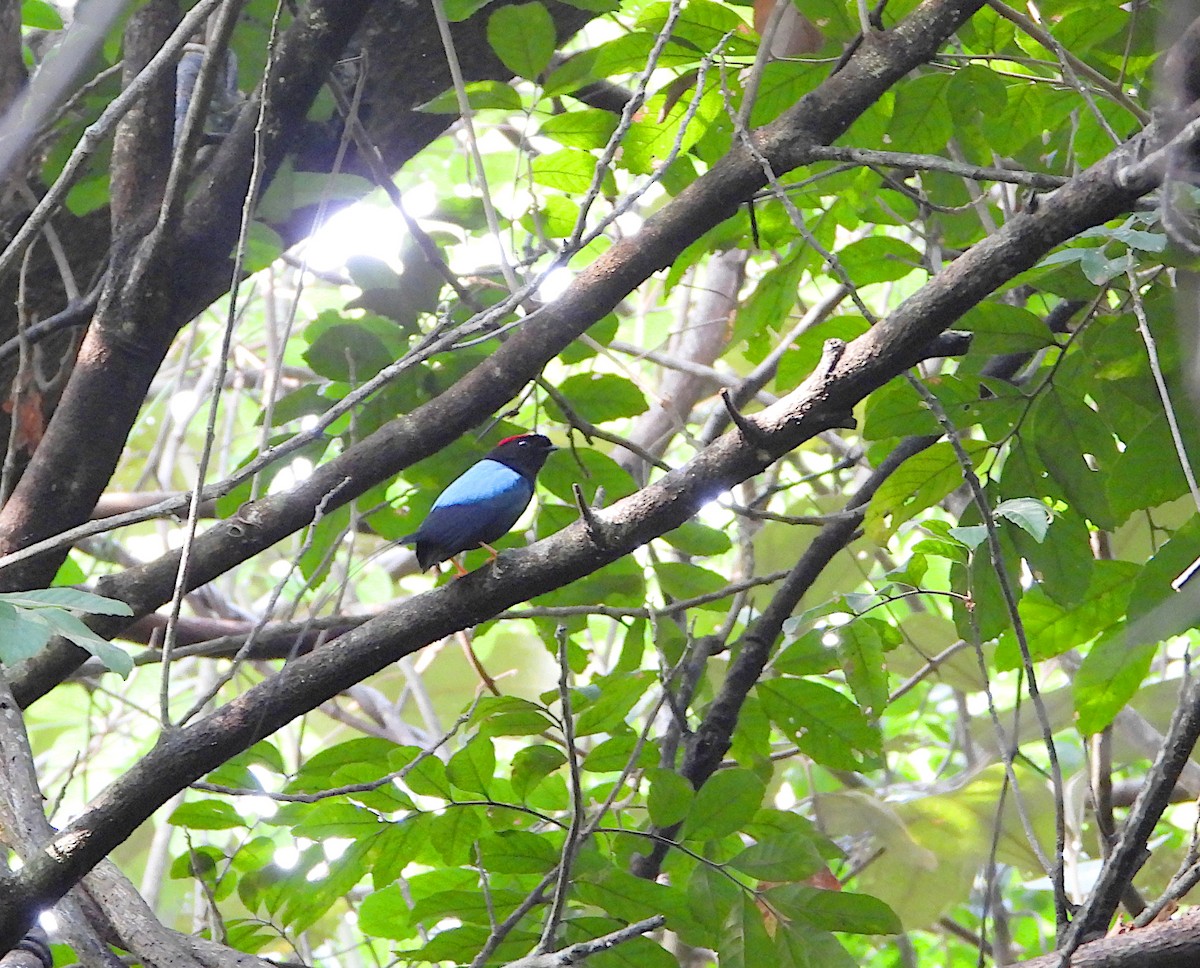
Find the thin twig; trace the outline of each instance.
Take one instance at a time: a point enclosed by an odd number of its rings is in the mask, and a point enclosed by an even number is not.
[[[568,656],[568,635],[566,627],[559,625],[555,635],[558,647],[559,677],[558,685],[561,708],[561,725],[568,763],[570,783],[571,818],[558,867],[557,881],[541,936],[534,954],[546,954],[554,943],[558,928],[565,913],[572,867],[582,839],[581,834],[585,820],[583,795],[579,761],[575,745],[575,732],[570,691],[570,666]]]
[[[919,379],[910,376],[909,381],[942,426],[960,464],[963,476],[986,529],[989,554],[1021,654],[1029,691],[1041,729],[1049,763],[1055,801],[1056,852],[1053,860],[1052,875],[1058,932],[1061,940],[1068,927],[1067,898],[1065,886],[1065,804],[1062,772],[1053,738],[1053,731],[1038,685],[1024,625],[1006,569],[997,526],[985,493],[955,426],[938,399]]]

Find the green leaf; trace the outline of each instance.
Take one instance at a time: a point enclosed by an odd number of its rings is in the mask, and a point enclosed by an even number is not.
[[[1118,453],[1111,432],[1098,414],[1083,402],[1052,387],[1035,406],[1029,431],[1038,455],[1073,507],[1100,528],[1113,529],[1117,524],[1106,495],[1105,470],[1111,466]]]
[[[801,920],[815,927],[831,931],[862,934],[896,934],[903,931],[903,927],[893,911],[885,903],[870,895],[839,891],[824,890],[793,884],[771,889],[765,895],[769,902],[786,917]]]
[[[531,165],[531,174],[536,183],[571,194],[582,195],[590,189],[597,162],[589,153],[573,148],[565,148],[540,155],[534,159]]]
[[[330,799],[311,805],[290,805],[307,808],[297,812],[298,820],[292,827],[294,836],[320,841],[330,837],[342,837],[361,839],[383,830],[383,821],[373,812],[350,802]],[[288,816],[281,810],[272,821],[280,822]]]
[[[543,4],[539,2],[530,2],[503,7],[492,13],[488,21],[487,32],[488,41],[504,65],[516,75],[535,80],[549,64],[557,45],[554,21]]]
[[[687,882],[688,901],[697,922],[709,928],[710,937],[699,942],[709,947],[716,947],[720,936],[720,926],[724,924],[735,906],[740,902],[742,894],[738,884],[725,872],[706,863],[698,863]]]
[[[571,376],[561,382],[558,389],[566,399],[571,408],[590,421],[597,424],[641,414],[648,409],[644,395],[630,379],[613,374],[584,373]],[[547,408],[555,418],[567,422],[553,401],[547,401]]]
[[[516,90],[501,81],[487,80],[471,82],[465,85],[464,90],[469,105],[474,111],[496,109],[517,112],[522,108],[521,96]],[[434,98],[420,105],[415,109],[424,113],[458,115],[460,111],[459,99],[456,91],[452,88]]]
[[[872,441],[907,436],[921,436],[941,433],[941,426],[926,402],[907,380],[894,379],[867,397],[865,416],[862,430],[864,438]]]
[[[962,484],[963,471],[953,446],[948,441],[942,441],[905,460],[877,491],[870,503],[864,522],[865,532],[875,541],[883,543],[904,523],[940,501]],[[969,457],[984,453],[988,444],[979,441],[963,441]]]
[[[606,677],[600,685],[599,697],[579,713],[576,722],[576,734],[581,737],[602,732],[611,733],[626,728],[625,718],[651,685],[654,678],[645,671],[634,674]]]
[[[10,667],[35,655],[43,649],[53,634],[50,628],[45,624],[24,618],[22,613],[6,603],[0,602],[0,662]]]
[[[1120,627],[1097,641],[1088,652],[1072,681],[1076,712],[1076,726],[1084,736],[1099,732],[1108,726],[1135,694],[1147,675],[1157,649],[1157,643],[1149,644],[1130,643],[1126,628]]]
[[[597,149],[605,147],[616,129],[619,119],[612,113],[598,109],[588,108],[579,110],[571,110],[551,117],[542,122],[540,133],[565,147],[585,149]]]
[[[869,714],[880,715],[888,701],[888,678],[883,657],[885,645],[877,623],[867,619],[859,619],[836,629],[838,655],[846,680],[860,705]]]
[[[21,26],[37,29],[54,31],[61,30],[64,25],[61,16],[53,6],[45,0],[23,0],[21,7]]]
[[[710,569],[684,562],[660,562],[655,565],[655,572],[665,595],[672,601],[679,601],[719,593],[726,589],[729,583],[725,577]],[[719,598],[703,606],[724,612],[728,604]]]
[[[544,235],[547,239],[557,239],[568,238],[574,233],[581,209],[579,205],[562,195],[551,194],[538,199],[536,207],[521,217],[520,224],[532,234]],[[565,363],[578,362],[578,358],[563,353],[559,358]],[[576,342],[573,347],[581,346]]]
[[[72,588],[56,587],[52,588],[0,594],[0,600],[14,606],[25,608],[53,607],[74,609],[89,613],[122,616],[130,616],[134,613],[126,602]]]
[[[349,318],[333,311],[325,311],[305,329],[304,338],[309,344],[302,356],[318,375],[343,383],[362,383],[375,375],[383,368],[402,356],[407,348],[408,338],[394,321],[371,314],[360,318]]]
[[[645,768],[659,761],[654,742],[639,743],[637,734],[629,730],[625,730],[601,742],[591,749],[581,764],[581,768],[592,773],[622,772],[629,766]]]
[[[818,675],[832,671],[838,664],[839,658],[833,638],[838,632],[825,628],[814,628],[805,632],[783,649],[772,664],[775,671],[790,676]]]
[[[458,22],[468,19],[493,0],[444,0],[445,11],[448,19],[452,22]]]
[[[794,254],[766,272],[749,297],[744,300],[737,311],[734,324],[733,341],[747,341],[781,327],[789,317],[796,303],[798,285],[810,254],[800,247]]]
[[[428,756],[419,762],[406,774],[405,781],[407,785],[415,794],[438,797],[449,800],[453,795],[446,768],[440,760],[433,756]]]
[[[431,846],[428,833],[430,822],[435,818],[430,814],[415,814],[398,823],[387,823],[374,839],[375,857],[372,867],[372,877],[376,888],[381,888],[397,880],[408,865],[421,857],[423,851],[431,853]]]
[[[490,740],[485,736],[476,735],[460,750],[451,757],[446,768],[448,778],[457,787],[468,792],[488,795],[496,769],[496,758],[494,748]]]
[[[974,550],[987,540],[988,534],[988,528],[984,525],[974,525],[970,526],[952,527],[947,530],[947,534],[963,544],[969,549]]]
[[[421,752],[416,746],[399,746],[390,740],[374,737],[360,737],[321,749],[306,758],[300,771],[288,789],[293,792],[303,792],[317,790],[332,785],[333,775],[342,767],[366,762],[376,764],[377,778],[381,778],[415,758]],[[392,757],[398,758],[398,762],[393,766]]]
[[[487,829],[484,812],[482,808],[457,806],[448,808],[429,823],[429,833],[432,843],[447,865],[454,866],[470,863],[474,860],[474,844]]]
[[[774,945],[763,921],[763,915],[752,897],[743,894],[734,905],[724,925],[718,949],[720,968],[756,968],[776,964]]]
[[[248,226],[243,268],[248,273],[258,272],[274,263],[283,253],[285,247],[281,236],[273,229],[261,221],[254,220]]]
[[[543,874],[559,863],[560,852],[546,835],[514,830],[504,831],[480,841],[479,847],[483,868],[492,873],[517,874]]]
[[[1122,621],[1139,573],[1137,566],[1129,562],[1102,560],[1094,563],[1091,582],[1085,596],[1075,604],[1064,606],[1054,601],[1040,588],[1028,589],[1018,606],[1032,659],[1039,661],[1059,655],[1066,651],[1083,645]],[[994,661],[998,670],[1010,670],[1020,667],[1021,660],[1014,633],[1010,631],[1003,635],[994,655]]]
[[[358,925],[366,936],[395,940],[405,940],[416,935],[416,928],[412,925],[409,907],[398,884],[390,885],[367,896],[358,908]]]
[[[1054,519],[1054,540],[1039,543],[1023,531],[1012,532],[1013,542],[1046,594],[1061,605],[1068,606],[1076,604],[1086,595],[1092,576],[1095,558],[1090,543],[1090,535],[1082,517],[1069,507],[1056,512]]]
[[[921,256],[914,248],[901,240],[885,236],[873,236],[850,243],[837,253],[838,260],[856,285],[862,286],[874,283],[896,281],[921,268]]]
[[[647,102],[645,111],[630,127],[622,143],[621,165],[627,170],[639,174],[650,174],[658,170],[673,156],[673,152],[686,152],[695,146],[710,126],[722,116],[724,103],[717,91],[713,90],[702,96],[699,104],[692,117],[688,117],[693,110],[692,102],[694,91],[688,91],[684,96],[672,101],[666,93],[655,96]]]
[[[1053,517],[1052,512],[1043,502],[1033,498],[1016,498],[1004,501],[995,507],[993,513],[1011,521],[1030,535],[1039,543],[1044,541]]]
[[[980,303],[964,315],[955,326],[974,333],[971,350],[983,354],[1021,353],[1034,352],[1054,344],[1054,338],[1043,320],[1028,310],[1019,307],[990,301]]]
[[[108,668],[126,679],[133,668],[133,661],[128,652],[98,635],[70,612],[55,608],[42,607],[28,610],[24,614],[31,620],[45,623],[57,634],[62,636],[94,655]]]
[[[646,771],[646,779],[650,785],[646,803],[651,821],[658,827],[666,828],[682,821],[687,814],[694,796],[694,790],[689,782],[673,770],[665,769],[654,769]]]
[[[758,880],[773,881],[797,881],[802,880],[825,868],[826,862],[810,836],[797,832],[788,832],[749,846],[729,861],[729,866]]]
[[[542,744],[523,748],[515,754],[512,761],[511,782],[514,793],[521,801],[525,801],[531,791],[547,776],[566,764],[568,758],[560,749]]]
[[[702,841],[722,837],[742,829],[756,814],[765,795],[765,786],[759,777],[748,770],[737,768],[719,771],[707,780],[696,793],[683,822],[682,835],[687,840]]]
[[[246,819],[228,802],[211,799],[206,799],[183,803],[173,811],[167,822],[174,826],[198,830],[223,830],[247,827]]]
[[[910,80],[897,88],[894,108],[888,132],[893,150],[917,152],[941,152],[953,134],[953,120],[946,100],[951,77],[947,74],[932,74]]]
[[[687,937],[699,931],[683,888],[648,881],[616,868],[607,868],[595,875],[577,878],[574,887],[575,896],[584,903],[594,905],[613,917],[632,922],[658,914],[666,915],[668,928]]]
[[[867,757],[874,757],[880,750],[880,737],[860,710],[846,697],[825,685],[810,680],[785,678],[760,681],[755,688],[770,719],[796,742],[799,748],[818,762],[836,769],[861,769]]]
[[[702,524],[696,521],[689,521],[678,528],[663,535],[663,539],[673,547],[685,554],[695,556],[710,556],[724,553],[732,548],[732,541],[726,532]]]

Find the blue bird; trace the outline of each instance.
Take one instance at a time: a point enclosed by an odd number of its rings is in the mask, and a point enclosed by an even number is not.
[[[481,546],[496,554],[489,544],[509,532],[533,497],[535,477],[554,447],[548,438],[538,433],[506,437],[491,451],[450,484],[436,499],[427,517],[416,531],[400,539],[400,544],[414,544],[418,564],[423,571],[463,551]],[[456,560],[452,562],[461,575],[466,573]]]

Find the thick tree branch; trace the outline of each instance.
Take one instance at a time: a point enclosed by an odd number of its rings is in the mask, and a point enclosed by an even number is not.
[[[1200,914],[1193,911],[1177,919],[1098,939],[1080,947],[1069,960],[1069,968],[1171,968],[1192,968],[1200,959]],[[1063,964],[1063,952],[1057,952],[1019,963],[1013,968],[1060,968]]]

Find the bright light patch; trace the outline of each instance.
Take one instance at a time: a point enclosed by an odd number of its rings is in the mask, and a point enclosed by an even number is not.
[[[644,223],[644,219],[640,216],[633,212],[626,212],[616,217],[615,221],[616,225],[624,237],[631,237],[637,235],[640,231]]]
[[[311,476],[313,469],[313,462],[306,458],[296,458],[283,468],[279,472],[274,478],[269,489],[269,494],[275,494],[289,489]]]
[[[351,838],[330,837],[322,842],[322,848],[326,858],[330,862],[334,862],[342,857],[346,851],[354,842]]]
[[[274,861],[275,865],[284,870],[290,870],[295,868],[299,861],[300,857],[300,851],[296,845],[292,844],[289,844],[278,847],[274,854]]]
[[[544,302],[552,302],[559,298],[567,289],[575,277],[575,273],[568,269],[560,267],[551,271],[538,287],[537,292],[538,298]]]
[[[836,631],[829,631],[822,636],[821,641],[824,646],[828,648],[834,648],[838,646],[841,641],[840,633]]]
[[[38,921],[41,927],[49,933],[53,933],[57,931],[58,927],[58,921],[56,916],[52,911],[48,910],[43,912],[38,916]]]
[[[398,256],[407,234],[407,229],[401,215],[389,205],[358,203],[334,213],[325,223],[304,245],[303,254],[308,264],[314,271],[328,273],[342,269],[350,258],[357,255],[370,255],[383,260],[398,271],[400,267]],[[412,215],[411,209],[406,200],[406,206]]]
[[[184,423],[194,415],[198,406],[198,395],[191,389],[182,389],[171,396],[168,406],[173,421],[177,424]]]

